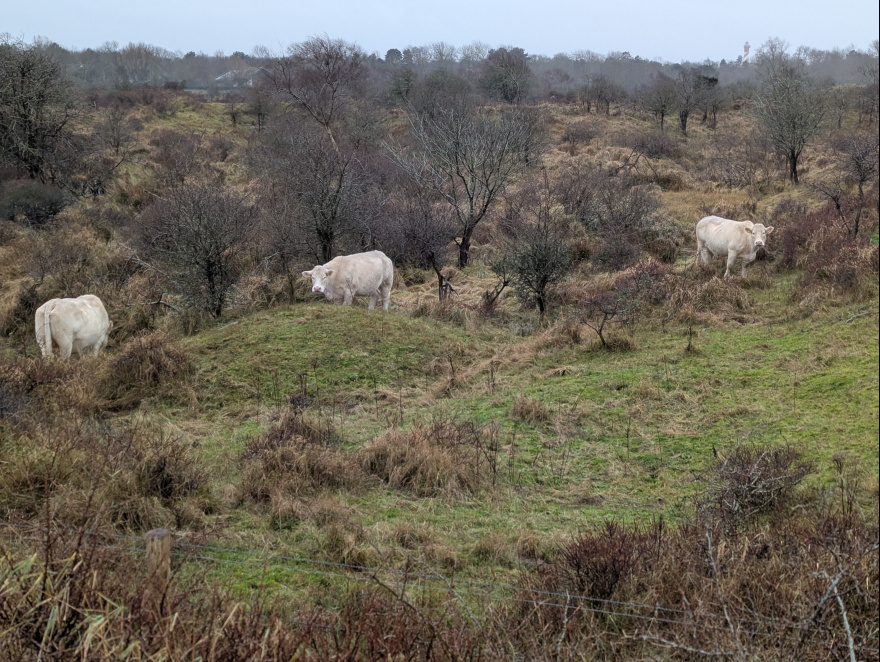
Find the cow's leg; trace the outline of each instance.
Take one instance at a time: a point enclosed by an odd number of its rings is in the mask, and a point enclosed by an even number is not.
[[[723,278],[729,278],[731,269],[734,265],[737,258],[737,252],[734,250],[729,250],[728,255],[727,263],[727,267]]]
[[[391,287],[390,286],[384,287],[381,290],[382,302],[383,310],[387,311],[389,306]]]
[[[59,355],[62,360],[67,360],[70,358],[73,348],[73,342],[71,337],[62,332],[60,333],[53,333],[53,339],[58,347],[59,349]]]
[[[379,298],[379,292],[375,292],[371,294],[368,309],[371,310],[375,309],[376,302],[377,302]]]
[[[352,290],[347,290],[344,292],[344,296],[342,304],[345,305],[352,305],[354,297]]]

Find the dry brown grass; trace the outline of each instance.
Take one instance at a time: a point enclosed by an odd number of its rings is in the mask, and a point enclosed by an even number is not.
[[[357,462],[334,445],[339,442],[334,429],[328,422],[313,419],[309,413],[290,411],[285,413],[279,422],[265,433],[248,443],[241,457],[242,475],[239,493],[244,500],[259,504],[266,504],[283,519],[297,518],[301,510],[295,500],[305,495],[315,495],[325,490],[356,489],[364,484],[365,476]]]
[[[101,387],[104,395],[115,409],[127,409],[138,405],[145,399],[158,396],[171,396],[194,405],[195,397],[191,384],[195,371],[191,358],[180,342],[165,331],[155,330],[138,335],[106,362],[106,376]]]
[[[511,410],[511,418],[533,425],[543,424],[549,422],[551,418],[551,413],[547,406],[540,400],[524,395],[520,395],[516,400]]]
[[[494,486],[497,477],[500,448],[497,441],[497,430],[480,426],[473,422],[447,419],[434,421],[429,425],[417,424],[406,430],[393,429],[369,442],[355,454],[364,472],[377,477],[392,488],[410,492],[418,496],[454,499],[460,496],[477,494]]]

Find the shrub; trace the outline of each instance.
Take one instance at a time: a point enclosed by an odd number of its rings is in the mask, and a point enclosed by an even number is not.
[[[192,497],[206,503],[207,474],[191,454],[190,445],[180,438],[144,424],[96,425],[65,409],[62,416],[40,419],[41,424],[50,419],[53,425],[20,426],[14,451],[7,455],[0,481],[0,501],[10,515],[27,517],[49,511],[55,519],[66,525],[76,525],[101,511],[115,524],[137,529],[165,525],[179,517],[183,504]]]
[[[36,283],[26,286],[21,286],[16,296],[14,306],[0,320],[0,335],[23,340],[33,335],[34,331],[34,321],[36,310],[44,301],[40,295]]]
[[[726,531],[736,531],[748,524],[756,517],[763,514],[777,512],[789,502],[796,486],[812,471],[812,463],[802,459],[802,452],[790,445],[774,448],[767,448],[749,444],[736,446],[731,452],[719,458],[709,470],[708,475],[709,488],[697,501],[698,510],[721,522]]]
[[[668,134],[651,130],[645,130],[629,136],[625,139],[625,145],[643,155],[653,159],[666,158],[674,159],[682,156],[682,141]]]
[[[23,216],[25,223],[33,227],[42,227],[59,214],[71,201],[71,197],[60,189],[37,182],[28,180],[23,182],[11,182],[0,188],[0,218],[14,222],[18,216]]]
[[[569,153],[573,153],[577,145],[583,144],[587,145],[599,135],[599,128],[595,122],[587,120],[576,120],[566,124],[561,139]]]

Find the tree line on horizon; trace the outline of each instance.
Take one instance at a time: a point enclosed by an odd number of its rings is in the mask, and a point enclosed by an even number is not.
[[[564,96],[576,93],[594,77],[605,77],[628,93],[648,84],[659,74],[673,76],[681,69],[698,69],[706,75],[717,77],[721,87],[755,80],[757,59],[750,63],[741,56],[731,59],[674,62],[645,58],[621,50],[602,54],[587,49],[553,55],[531,54],[516,46],[502,45],[495,48],[479,41],[459,47],[440,41],[425,45],[388,48],[383,58],[377,53],[368,53],[355,43],[350,44],[377,83],[386,81],[398,70],[408,70],[421,77],[440,68],[473,81],[488,69],[517,66],[528,70],[530,80],[527,92],[534,97]],[[133,86],[179,83],[190,89],[210,90],[242,86],[248,83],[247,73],[285,55],[257,45],[248,53],[239,50],[227,55],[220,51],[214,54],[193,51],[175,52],[143,42],[124,45],[109,40],[97,48],[68,49],[49,39],[38,37],[28,46],[50,55],[61,63],[72,80],[84,85],[122,89]],[[877,40],[863,50],[853,48],[825,50],[802,46],[795,50],[794,57],[802,61],[812,77],[826,85],[861,83],[863,70],[877,54]],[[7,32],[0,35],[0,42],[17,43]],[[296,48],[295,43],[288,46],[287,53]]]

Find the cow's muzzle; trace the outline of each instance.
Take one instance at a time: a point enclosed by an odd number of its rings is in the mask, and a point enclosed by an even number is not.
[[[323,293],[323,289],[321,286],[317,285],[314,285],[312,289],[313,292]]]

